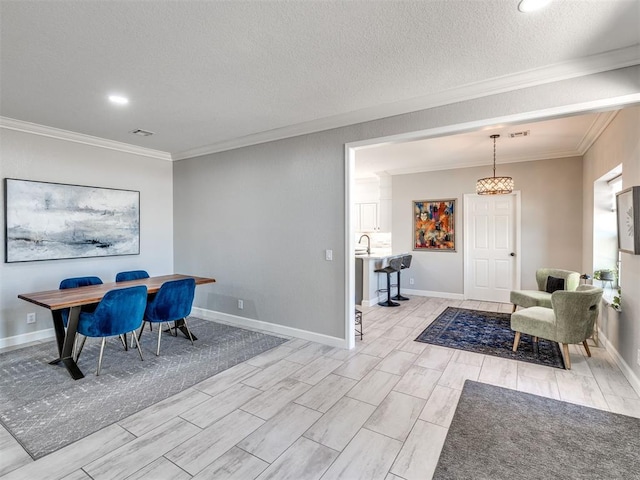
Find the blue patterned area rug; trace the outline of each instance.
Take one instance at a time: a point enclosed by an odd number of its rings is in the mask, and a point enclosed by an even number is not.
[[[176,338],[164,332],[159,356],[154,355],[157,342],[156,325],[152,333],[146,327],[141,339],[144,361],[140,361],[136,348],[125,351],[117,337],[107,340],[100,377],[95,375],[100,345],[100,339],[88,339],[78,363],[86,378],[74,381],[64,367],[50,365],[46,363],[56,357],[57,349],[53,341],[0,354],[0,421],[33,458],[37,459],[184,390],[220,372],[284,343],[287,339],[191,317],[188,325],[197,337],[194,346],[180,332]]]
[[[512,351],[514,333],[510,327],[510,314],[449,307],[436,318],[415,340],[420,342],[489,355],[564,369],[565,368],[559,345],[555,342],[540,338],[538,352],[534,352],[532,338],[528,335],[522,334],[517,352]]]

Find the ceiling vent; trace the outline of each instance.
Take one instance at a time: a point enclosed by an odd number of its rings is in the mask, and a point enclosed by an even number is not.
[[[509,133],[509,137],[511,138],[515,138],[524,137],[530,136],[530,130],[525,130],[527,131],[524,131]]]
[[[154,134],[153,132],[147,131],[141,129],[137,129],[130,132],[131,133],[136,135],[145,137],[150,136]]]

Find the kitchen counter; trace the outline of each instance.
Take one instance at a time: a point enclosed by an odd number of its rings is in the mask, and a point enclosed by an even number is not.
[[[371,306],[386,298],[386,293],[378,293],[379,288],[386,288],[386,275],[375,273],[375,270],[386,267],[389,259],[398,256],[405,255],[401,253],[397,254],[391,254],[390,250],[374,251],[370,254],[358,255],[355,256],[356,270],[356,305]],[[392,282],[395,283],[395,276],[392,276]]]

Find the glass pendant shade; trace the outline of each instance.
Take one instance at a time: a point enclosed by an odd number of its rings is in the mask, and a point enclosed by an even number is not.
[[[514,180],[510,177],[495,177],[496,153],[496,140],[501,135],[491,135],[490,138],[492,138],[494,143],[493,170],[493,177],[487,177],[477,180],[476,187],[476,193],[480,195],[491,195],[508,194],[512,192],[514,187]]]
[[[514,180],[510,177],[487,177],[478,180],[476,184],[476,193],[488,195],[501,194],[507,194],[512,192],[514,187]]]

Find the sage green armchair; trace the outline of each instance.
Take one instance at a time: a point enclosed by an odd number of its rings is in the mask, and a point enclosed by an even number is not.
[[[511,317],[511,328],[515,333],[513,352],[517,351],[522,332],[533,337],[534,343],[540,337],[562,344],[567,369],[571,368],[568,344],[582,343],[589,358],[591,354],[586,339],[592,336],[599,311],[599,307],[603,292],[601,288],[588,285],[579,285],[575,291],[567,291],[559,290],[551,294],[552,309],[538,306],[526,308],[513,313]]]
[[[551,297],[553,290],[547,283],[549,277],[565,280],[563,289],[567,291],[575,291],[579,284],[580,280],[580,273],[561,269],[541,268],[536,271],[536,279],[539,290],[525,290],[511,291],[510,296],[510,301],[513,305],[513,313],[518,306],[525,308],[536,306],[551,308]]]

